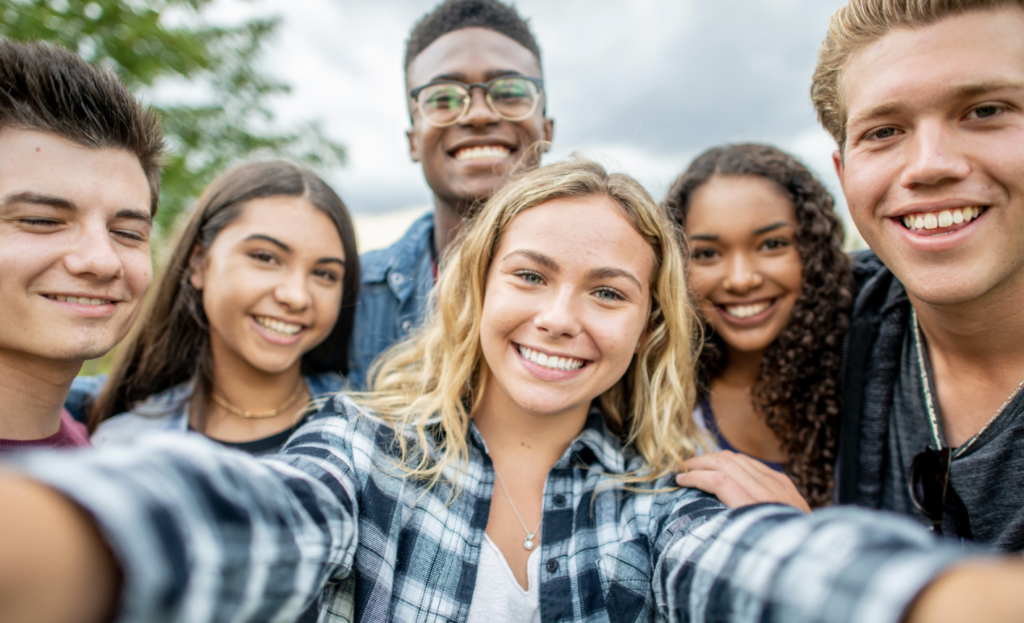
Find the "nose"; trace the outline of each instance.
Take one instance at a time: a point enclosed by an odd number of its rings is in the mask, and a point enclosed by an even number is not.
[[[292,270],[285,273],[274,291],[275,300],[290,311],[295,312],[305,310],[311,303],[312,298],[307,287],[306,275],[301,270]]]
[[[735,253],[728,258],[723,286],[728,291],[740,294],[744,294],[762,285],[764,281],[763,277],[756,269],[756,263],[744,253]]]
[[[534,316],[534,327],[546,333],[552,338],[567,337],[572,337],[580,333],[581,329],[580,312],[576,298],[571,288],[565,287],[556,291],[544,303],[543,308]]]
[[[470,104],[465,114],[460,121],[462,125],[473,125],[480,126],[499,123],[501,119],[492,109],[487,101],[486,91],[481,87],[473,87],[470,91]]]
[[[916,127],[905,146],[905,165],[900,181],[903,188],[913,188],[923,185],[933,185],[945,182],[953,182],[965,179],[970,172],[970,165],[962,152],[948,123],[942,120],[927,120]]]
[[[114,247],[114,243],[105,223],[98,222],[94,223],[86,222],[79,231],[73,243],[70,252],[64,256],[64,265],[71,274],[78,275],[91,275],[98,279],[107,281],[119,278],[123,275],[123,267],[121,259]]]

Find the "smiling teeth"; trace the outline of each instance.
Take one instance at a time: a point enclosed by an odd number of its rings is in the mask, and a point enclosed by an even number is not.
[[[509,149],[503,146],[481,146],[462,149],[456,152],[455,159],[459,161],[497,159],[505,158],[511,153]]]
[[[520,345],[518,349],[522,357],[536,364],[546,368],[567,371],[576,370],[584,366],[585,361],[578,359],[546,355]]]
[[[726,312],[730,315],[737,318],[746,318],[751,317],[763,312],[770,307],[772,301],[762,301],[764,302],[742,305],[727,305],[723,306]]]
[[[260,326],[273,332],[281,334],[285,336],[292,336],[297,334],[302,330],[303,326],[299,324],[290,323],[267,317],[254,316],[255,320]]]
[[[955,224],[967,223],[977,218],[982,213],[983,207],[974,206],[956,209],[952,209],[926,213],[909,214],[902,217],[902,221],[906,228],[912,231],[928,230],[949,227]]]
[[[48,299],[76,304],[98,306],[112,303],[112,301],[104,299],[61,295],[46,295]]]

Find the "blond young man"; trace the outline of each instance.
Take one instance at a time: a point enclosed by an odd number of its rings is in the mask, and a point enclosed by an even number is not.
[[[849,337],[838,485],[840,501],[893,510],[918,518],[935,529],[1014,550],[1024,549],[1024,408],[1024,233],[1024,1],[856,0],[835,15],[814,76],[812,96],[821,121],[839,143],[833,159],[854,221],[873,252],[857,259],[859,290]]]

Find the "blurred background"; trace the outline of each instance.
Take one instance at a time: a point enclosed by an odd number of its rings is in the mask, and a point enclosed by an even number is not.
[[[249,158],[286,157],[310,164],[332,183],[355,216],[361,251],[381,247],[398,238],[415,217],[430,209],[430,194],[419,167],[410,161],[404,132],[409,125],[403,65],[405,40],[414,24],[437,3],[431,0],[0,0],[0,37],[56,41],[97,64],[110,67],[162,113],[172,149],[162,191],[156,260],[175,219],[185,212],[208,182],[226,167]],[[576,152],[637,177],[658,201],[692,158],[717,143],[751,141],[772,143],[802,159],[832,191],[840,211],[849,222],[831,162],[834,141],[818,126],[807,94],[815,56],[831,15],[846,0],[519,0],[513,4],[530,23],[542,49],[548,112],[555,120],[554,148],[547,161]],[[848,247],[861,245],[852,225],[847,224]]]

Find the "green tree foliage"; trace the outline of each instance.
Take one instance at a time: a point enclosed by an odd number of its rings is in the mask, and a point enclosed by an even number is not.
[[[246,158],[270,156],[289,158],[320,168],[339,166],[345,161],[342,146],[324,137],[316,122],[283,129],[276,125],[267,100],[290,91],[286,84],[260,73],[256,62],[262,48],[279,24],[278,19],[251,19],[236,25],[211,24],[207,17],[212,0],[0,0],[0,36],[12,39],[50,41],[77,52],[89,62],[114,70],[131,88],[153,104],[161,113],[170,148],[163,180],[158,224],[164,233],[179,213],[187,209],[206,185],[225,168]]]

